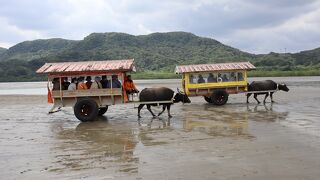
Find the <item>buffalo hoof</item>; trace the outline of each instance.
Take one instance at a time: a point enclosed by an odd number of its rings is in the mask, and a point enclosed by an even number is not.
[[[259,104],[262,103],[258,101],[257,103]]]
[[[172,115],[168,115],[169,119],[170,118],[174,117]]]
[[[138,118],[141,118],[140,114],[139,116],[138,114]]]
[[[154,119],[157,118],[156,114],[155,116],[154,114],[152,118]]]
[[[274,103],[276,101],[271,101],[271,103]]]

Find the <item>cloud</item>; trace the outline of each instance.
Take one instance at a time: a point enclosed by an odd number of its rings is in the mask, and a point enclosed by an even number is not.
[[[233,44],[238,47],[242,47],[241,49],[251,52],[260,53],[264,53],[272,51],[277,52],[296,52],[309,49],[315,48],[320,46],[320,33],[318,30],[320,27],[320,21],[318,20],[320,16],[320,7],[306,13],[301,13],[298,15],[287,18],[281,23],[270,26],[266,26],[238,29],[230,33],[228,36],[222,37],[223,41],[229,44]]]
[[[22,39],[33,39],[44,38],[45,36],[38,31],[36,31],[29,29],[22,29],[17,26],[13,24],[10,24],[5,18],[1,18],[0,16],[0,27],[1,27],[0,31],[0,35],[1,43],[0,41],[1,46],[6,47],[8,47],[14,45],[13,41],[14,42],[17,42],[21,40]]]
[[[164,0],[160,1],[152,0],[67,0],[63,1],[47,0],[36,0],[22,1],[14,0],[8,1],[0,0],[2,5],[0,7],[0,44],[7,47],[22,41],[43,38],[59,37],[69,39],[80,39],[93,32],[123,32],[136,35],[147,34],[154,32],[181,31],[191,32],[197,35],[214,38],[228,45],[247,51],[257,53],[267,53],[271,51],[282,52],[284,48],[292,52],[319,47],[319,33],[315,30],[320,28],[317,19],[319,15],[320,3],[316,1],[294,0],[270,0],[266,1],[252,0]]]

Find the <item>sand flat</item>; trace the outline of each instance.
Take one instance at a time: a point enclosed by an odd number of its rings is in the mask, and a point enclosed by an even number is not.
[[[173,118],[168,118],[166,112],[160,117],[153,119],[146,109],[142,110],[142,119],[137,119],[137,110],[131,105],[120,105],[110,107],[106,115],[93,122],[81,123],[74,117],[72,108],[66,108],[55,114],[46,114],[51,107],[46,102],[46,96],[40,95],[0,95],[0,165],[1,179],[145,179],[295,179],[318,179],[320,172],[320,113],[317,108],[320,104],[319,86],[314,82],[307,86],[292,80],[289,93],[281,92],[276,93],[275,97],[276,103],[257,104],[252,98],[247,106],[244,95],[230,96],[230,100],[226,106],[218,107],[207,104],[201,97],[193,98],[191,104],[175,104],[172,108]],[[151,82],[145,83],[141,86],[156,86]],[[159,112],[162,108],[153,108],[154,112]]]

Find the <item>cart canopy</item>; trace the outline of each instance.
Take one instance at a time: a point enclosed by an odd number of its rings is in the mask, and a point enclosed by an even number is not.
[[[208,64],[204,64],[186,65],[182,65],[176,66],[175,73],[176,71],[176,74],[188,73],[199,72],[214,72],[223,71],[242,70],[252,70],[256,68],[254,65],[249,62],[234,62],[232,63],[226,63]]]
[[[88,74],[95,74],[108,73],[117,72],[115,73],[125,72],[136,71],[134,64],[134,59],[130,59],[126,60],[112,60],[92,61],[70,62],[45,63],[42,67],[37,70],[36,73],[54,75],[62,74],[65,75]]]

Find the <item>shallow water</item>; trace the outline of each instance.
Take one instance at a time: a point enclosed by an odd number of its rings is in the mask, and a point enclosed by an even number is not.
[[[49,105],[45,103],[46,96],[32,96],[36,94],[46,94],[46,82],[28,83],[0,83],[0,94],[10,94],[12,95],[0,95],[0,133],[0,169],[1,179],[33,179],[42,178],[51,179],[55,178],[72,179],[88,178],[93,179],[210,179],[215,178],[222,179],[315,179],[319,176],[320,160],[320,113],[318,109],[320,102],[320,77],[293,77],[288,78],[255,78],[249,80],[272,79],[285,83],[290,87],[290,92],[277,92],[274,97],[276,103],[256,104],[254,98],[250,99],[251,104],[246,104],[244,94],[231,95],[227,105],[219,107],[208,104],[200,97],[191,98],[192,104],[174,104],[171,111],[174,118],[167,118],[167,112],[154,119],[146,109],[142,109],[142,118],[137,119],[137,109],[132,105],[123,105],[111,106],[106,114],[95,122],[81,123],[74,117],[72,108],[66,108],[57,113],[48,115]],[[180,80],[136,80],[139,89],[146,87],[165,86],[175,89],[180,85]],[[159,112],[161,107],[153,107],[153,112]],[[16,95],[12,94],[28,94],[28,96]],[[24,88],[32,90],[27,92]]]
[[[0,95],[47,95],[47,82],[15,82],[1,83],[0,81]],[[285,83],[290,86],[320,87],[320,76],[309,76],[307,77],[272,77],[268,78],[268,77],[249,78],[249,82],[261,80],[271,79],[279,83]],[[176,90],[176,88],[181,88],[181,79],[160,79],[156,80],[136,80],[134,81],[140,90],[146,87],[169,87]]]

